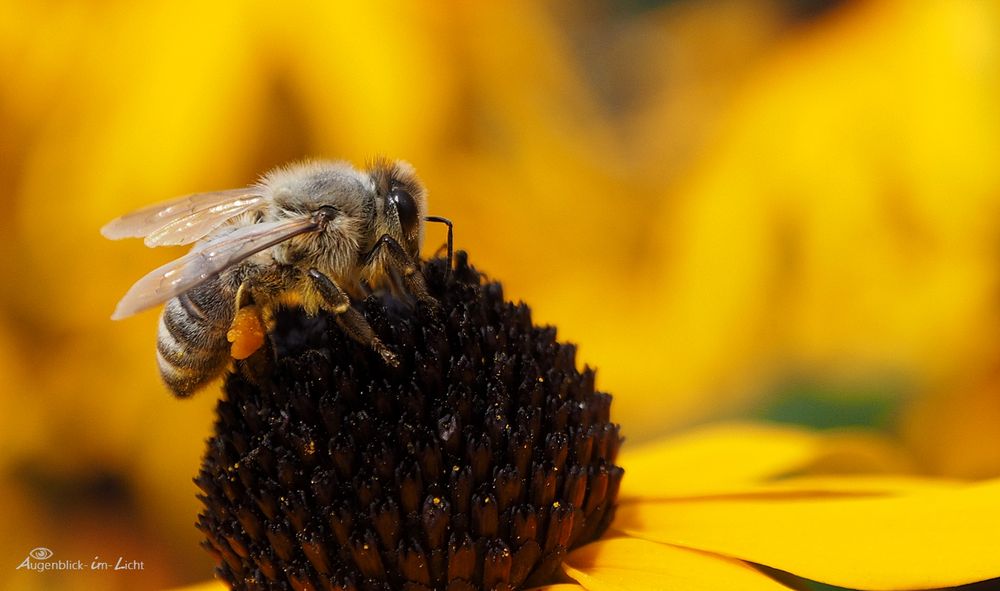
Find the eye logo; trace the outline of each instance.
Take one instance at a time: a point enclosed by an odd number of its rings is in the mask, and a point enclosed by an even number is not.
[[[16,568],[16,570],[25,569],[35,571],[62,570],[79,570],[82,566],[82,561],[77,561],[49,560],[55,554],[52,550],[46,547],[36,547],[28,552],[27,556]]]

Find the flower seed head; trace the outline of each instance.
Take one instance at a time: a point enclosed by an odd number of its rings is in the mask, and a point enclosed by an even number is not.
[[[577,370],[574,345],[557,342],[555,328],[533,326],[528,306],[505,302],[500,284],[485,281],[460,252],[450,274],[444,259],[429,260],[422,268],[430,292],[441,306],[436,310],[387,296],[371,296],[357,305],[384,343],[399,356],[399,367],[389,367],[380,356],[347,337],[331,316],[308,317],[296,309],[280,313],[266,349],[235,366],[217,408],[218,419],[197,479],[204,507],[198,525],[206,537],[205,546],[218,560],[217,575],[237,589],[465,591],[517,589],[549,580],[569,549],[598,537],[610,523],[623,470],[614,463],[621,441],[618,426],[609,421],[611,396],[595,390],[593,369]]]

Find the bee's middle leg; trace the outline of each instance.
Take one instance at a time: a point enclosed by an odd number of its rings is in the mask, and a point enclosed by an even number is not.
[[[327,276],[314,268],[308,271],[308,275],[324,302],[323,309],[333,314],[339,326],[353,339],[363,345],[370,347],[382,357],[386,364],[392,367],[398,367],[399,363],[397,356],[382,343],[364,316],[351,306],[350,297],[332,280]]]

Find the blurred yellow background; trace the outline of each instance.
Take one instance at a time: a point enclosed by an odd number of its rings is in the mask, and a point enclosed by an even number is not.
[[[976,0],[573,2],[310,3],[300,2],[48,2],[0,0],[0,198],[4,203],[0,299],[0,587],[7,589],[154,589],[209,578],[212,563],[198,545],[194,476],[212,420],[214,390],[183,402],[172,399],[159,381],[154,361],[155,312],[115,324],[107,318],[133,280],[184,251],[102,240],[99,226],[129,209],[194,191],[244,186],[275,165],[307,157],[346,159],[359,164],[377,154],[412,161],[430,191],[431,213],[454,219],[457,247],[468,250],[474,263],[580,347],[580,361],[599,367],[599,386],[615,395],[615,417],[632,443],[715,418],[777,418],[821,426],[876,426],[906,448],[917,471],[973,477],[1000,475],[1000,112],[1000,5]],[[143,560],[141,573],[28,573],[15,567],[38,546],[52,548],[58,558]],[[444,232],[430,228],[427,254],[444,241]]]

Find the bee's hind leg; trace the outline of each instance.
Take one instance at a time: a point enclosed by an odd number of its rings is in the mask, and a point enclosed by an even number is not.
[[[253,301],[248,284],[245,282],[239,285],[235,298],[235,312],[230,326],[227,333],[227,340],[231,343],[230,352],[233,359],[246,359],[262,347],[265,341],[266,323],[259,308]]]
[[[399,361],[396,355],[386,347],[376,335],[364,316],[352,307],[349,296],[332,280],[327,276],[314,268],[309,270],[308,275],[325,303],[323,309],[333,314],[339,326],[353,339],[363,345],[370,347],[382,357],[386,364],[392,367],[398,367]]]
[[[230,344],[230,355],[234,361],[235,370],[247,381],[261,387],[266,385],[261,380],[271,374],[274,362],[272,349],[267,335],[273,327],[273,319],[269,314],[265,314],[255,301],[252,293],[256,286],[245,280],[237,290],[234,299],[234,313],[226,337]]]

